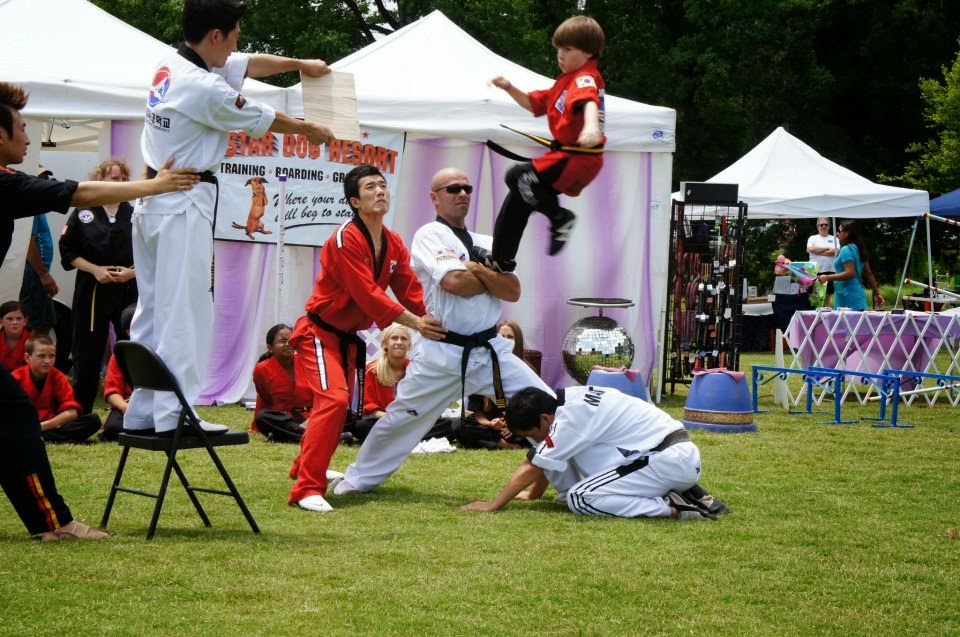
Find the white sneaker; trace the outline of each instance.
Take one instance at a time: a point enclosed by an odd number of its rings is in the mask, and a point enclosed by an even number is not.
[[[309,511],[318,512],[330,512],[334,510],[332,506],[320,495],[311,495],[302,499],[296,503],[298,507]]]
[[[342,479],[346,476],[344,473],[333,470],[326,470],[326,478],[329,482],[338,479]]]
[[[345,478],[336,478],[328,483],[328,492],[331,492],[336,495],[340,496],[358,493],[362,493],[362,491],[358,489],[345,480]]]

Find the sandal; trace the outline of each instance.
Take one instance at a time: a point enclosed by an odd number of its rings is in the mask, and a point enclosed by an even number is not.
[[[52,531],[46,532],[41,535],[41,541],[52,541],[64,539],[76,539],[101,540],[109,537],[109,534],[103,531],[73,520],[70,523]]]

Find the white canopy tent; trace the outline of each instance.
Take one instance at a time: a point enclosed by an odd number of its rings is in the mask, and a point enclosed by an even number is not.
[[[30,101],[24,114],[32,118],[115,120],[142,120],[145,112],[145,92],[158,61],[170,51],[171,47],[127,24],[85,0],[0,0],[0,22],[8,27],[0,47],[0,79],[23,85],[30,93]],[[244,92],[282,108],[286,107],[285,90],[249,80]]]
[[[924,191],[877,184],[823,157],[812,148],[779,126],[771,135],[730,166],[706,181],[712,183],[730,183],[739,185],[739,199],[748,205],[749,219],[826,217],[858,218],[912,217],[929,210],[929,194]],[[682,200],[681,193],[674,193],[674,199]]]
[[[131,152],[112,141],[110,122],[125,122],[139,130],[145,113],[146,91],[158,61],[170,51],[171,47],[132,27],[85,0],[0,0],[0,22],[8,27],[0,46],[0,79],[23,86],[31,95],[23,114],[31,141],[28,156],[20,168],[28,172],[35,172],[42,146],[57,150],[98,152],[102,159],[121,152],[138,174],[142,165],[138,148]],[[31,220],[18,220],[14,241],[6,259],[0,290],[0,299],[16,298],[20,286],[20,280],[6,275],[23,264]],[[286,107],[286,90],[255,81],[247,81],[246,92],[281,109]],[[55,170],[57,178],[84,179],[88,162],[75,172]],[[64,285],[58,298],[69,305],[73,285]],[[63,273],[55,259],[54,277],[62,283],[74,277]],[[64,218],[52,214],[50,220],[54,226]]]
[[[547,229],[541,219],[532,220],[519,255],[524,299],[508,306],[505,314],[525,327],[528,344],[544,351],[544,378],[555,387],[568,383],[559,352],[565,330],[576,320],[592,313],[566,304],[568,297],[629,297],[637,306],[607,313],[625,326],[637,345],[636,363],[648,371],[656,357],[656,323],[664,302],[671,171],[675,139],[675,111],[606,96],[608,148],[602,175],[578,198],[564,200],[581,218],[569,247],[557,258],[544,257]],[[490,52],[437,11],[335,64],[333,68],[355,73],[360,125],[406,132],[408,141],[389,225],[410,242],[416,228],[433,217],[426,193],[430,175],[442,166],[461,165],[477,186],[470,218],[478,231],[489,233],[505,188],[501,179],[510,162],[488,152],[483,143],[490,138],[528,155],[543,152],[499,124],[547,136],[546,121],[533,118],[487,81],[499,74],[526,89],[547,88],[552,82]],[[156,63],[170,48],[82,0],[0,0],[0,21],[16,26],[0,45],[0,78],[22,84],[32,93],[26,114],[37,151],[43,122],[81,119],[110,122],[98,135],[100,156],[121,155],[139,164],[138,131],[142,125],[146,92]],[[291,248],[283,317],[266,310],[275,306],[273,246],[217,241],[217,334],[211,366],[221,377],[205,386],[203,397],[211,401],[237,401],[246,391],[265,328],[279,319],[290,323],[300,314],[316,273],[316,256],[311,248]],[[299,87],[284,90],[249,81],[244,92],[296,115],[302,108]],[[229,267],[249,269],[238,280],[220,280]],[[34,151],[23,166],[28,171],[37,165]],[[57,177],[84,177],[60,172]]]
[[[417,135],[482,141],[489,139],[505,144],[517,144],[523,141],[517,134],[501,128],[499,124],[549,137],[545,118],[533,119],[504,92],[487,83],[495,76],[502,75],[524,90],[550,87],[552,79],[535,73],[492,52],[467,34],[438,10],[423,18],[333,64],[332,69],[355,74],[360,119],[365,125]],[[605,129],[608,140],[605,148],[610,151],[648,152],[673,152],[675,145],[675,111],[607,95]],[[291,112],[302,115],[302,98],[296,86],[290,100]]]

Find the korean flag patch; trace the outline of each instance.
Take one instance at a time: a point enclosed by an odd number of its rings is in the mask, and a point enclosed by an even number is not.
[[[588,75],[576,77],[576,83],[578,88],[582,89],[590,87],[596,88],[596,84],[594,78]]]

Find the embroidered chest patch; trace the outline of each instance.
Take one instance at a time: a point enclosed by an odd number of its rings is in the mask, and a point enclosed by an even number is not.
[[[565,110],[565,104],[564,104],[567,93],[567,90],[564,90],[557,99],[554,105],[554,107],[558,112],[563,113]]]

